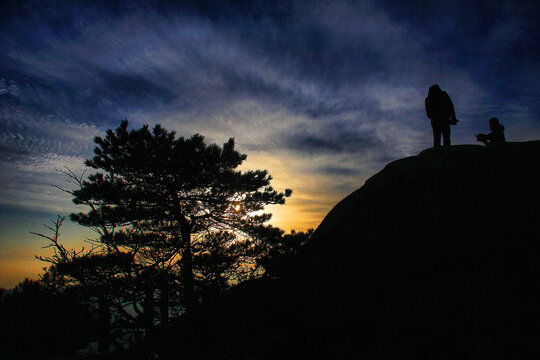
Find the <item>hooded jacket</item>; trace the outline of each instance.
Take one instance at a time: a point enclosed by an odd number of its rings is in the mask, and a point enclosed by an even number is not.
[[[456,119],[455,110],[452,102],[449,96],[446,92],[441,90],[439,86],[435,85],[429,88],[428,96],[425,100],[425,105],[426,113],[427,117],[431,119],[432,126],[435,123],[439,125],[445,125],[450,124],[451,119]]]

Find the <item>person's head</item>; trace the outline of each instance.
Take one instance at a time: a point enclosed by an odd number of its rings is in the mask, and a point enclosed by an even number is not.
[[[430,87],[428,92],[428,96],[431,96],[441,92],[442,91],[438,84],[435,84]]]
[[[493,118],[489,119],[489,126],[490,130],[494,130],[498,127],[499,123],[499,119],[496,117],[491,117]]]

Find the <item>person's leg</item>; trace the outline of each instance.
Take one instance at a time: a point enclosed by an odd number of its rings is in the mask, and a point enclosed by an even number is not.
[[[438,147],[441,146],[441,132],[440,128],[436,125],[434,124],[432,125],[434,141],[433,145],[434,147]]]
[[[451,145],[450,130],[450,124],[446,124],[448,125],[443,126],[441,130],[443,139],[443,142],[444,146],[449,146]]]

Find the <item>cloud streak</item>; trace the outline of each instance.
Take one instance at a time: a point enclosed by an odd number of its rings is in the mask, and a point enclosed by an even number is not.
[[[503,4],[495,3],[496,18],[482,29],[468,23],[469,15],[457,11],[467,4],[451,3],[456,20],[434,24],[429,18],[443,10],[431,5],[412,14],[411,9],[390,1],[379,3],[342,1],[323,3],[300,1],[270,7],[234,6],[218,11],[191,4],[182,7],[155,3],[110,6],[105,3],[64,5],[57,9],[35,11],[41,16],[13,15],[2,25],[11,39],[0,42],[6,56],[0,63],[0,143],[1,163],[11,172],[0,179],[9,185],[22,181],[25,186],[7,186],[2,197],[6,206],[45,207],[54,202],[31,195],[51,172],[46,166],[57,167],[64,161],[76,167],[92,153],[92,138],[127,117],[134,126],[160,123],[186,137],[197,131],[218,143],[235,136],[238,146],[250,156],[249,165],[281,172],[282,184],[313,175],[322,187],[334,182],[341,193],[332,195],[332,200],[347,194],[388,161],[417,153],[431,144],[429,127],[422,104],[428,87],[436,81],[452,95],[461,123],[454,133],[454,143],[474,142],[473,134],[485,128],[486,118],[497,115],[508,122],[512,140],[522,140],[538,129],[537,82],[530,80],[539,74],[537,45],[527,41],[520,60],[512,54],[521,38],[534,35],[534,30],[521,8],[505,10]],[[317,185],[305,186],[310,181],[300,181],[295,196],[315,193]],[[285,170],[267,159],[280,156],[282,163],[296,164]],[[329,200],[306,195],[315,209]],[[478,30],[461,42],[462,26]],[[266,161],[254,164],[251,154]],[[26,164],[42,164],[30,171]],[[452,52],[454,47],[467,62]],[[480,15],[489,10],[479,7]]]

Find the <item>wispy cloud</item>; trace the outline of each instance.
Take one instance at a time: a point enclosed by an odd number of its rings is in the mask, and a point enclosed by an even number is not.
[[[239,148],[250,155],[250,167],[266,167],[280,174],[280,183],[298,183],[297,198],[305,197],[302,210],[309,212],[307,201],[316,209],[329,199],[312,196],[318,186],[330,186],[345,195],[390,160],[416,153],[431,145],[429,124],[424,114],[423,100],[430,85],[436,81],[450,93],[462,123],[454,130],[454,143],[472,142],[474,132],[484,129],[487,118],[498,114],[520,131],[509,130],[516,140],[525,139],[538,125],[534,116],[538,111],[531,101],[539,86],[526,75],[539,74],[536,63],[526,59],[526,66],[515,70],[515,78],[524,80],[521,87],[513,92],[513,104],[504,104],[504,83],[509,73],[493,74],[493,85],[485,77],[485,70],[473,66],[486,64],[484,55],[473,56],[473,49],[481,45],[483,52],[497,53],[500,62],[513,64],[512,50],[521,37],[530,34],[531,28],[521,23],[522,15],[510,10],[480,35],[473,34],[459,45],[464,57],[472,59],[470,63],[461,63],[454,55],[445,57],[452,49],[441,43],[444,30],[454,34],[464,22],[458,20],[441,24],[436,32],[431,22],[421,23],[433,6],[409,20],[399,17],[397,4],[341,1],[321,3],[298,1],[286,7],[279,16],[258,8],[236,7],[224,16],[196,7],[185,8],[172,6],[165,11],[142,6],[122,14],[109,8],[104,16],[96,16],[96,9],[78,8],[77,15],[64,9],[63,13],[75,16],[64,29],[52,28],[49,22],[33,17],[29,24],[39,29],[33,37],[41,39],[43,43],[16,41],[29,38],[20,31],[11,43],[4,42],[7,68],[17,67],[17,73],[0,72],[1,123],[0,148],[3,165],[9,167],[10,175],[2,175],[2,182],[13,184],[27,178],[25,185],[5,187],[3,201],[11,206],[60,206],[44,196],[40,204],[40,184],[53,178],[49,167],[59,167],[64,162],[74,166],[92,154],[92,138],[127,117],[134,125],[161,123],[182,135],[200,132],[210,141],[223,142],[229,137],[236,137]],[[14,20],[5,27],[11,31],[24,29],[23,21]],[[288,167],[265,161],[254,163],[253,157],[266,160],[277,157]],[[318,182],[306,187],[308,176]],[[456,39],[449,37],[448,44],[456,44]]]
[[[294,193],[286,205],[270,207],[275,225],[300,230],[316,226],[332,206],[393,159],[416,154],[431,145],[431,130],[422,104],[429,86],[436,82],[452,96],[460,124],[452,129],[453,144],[474,142],[474,133],[487,130],[487,119],[496,115],[503,121],[509,141],[537,139],[540,129],[540,84],[540,50],[537,20],[539,5],[535,0],[477,2],[454,0],[443,3],[390,0],[357,2],[344,0],[325,2],[310,1],[204,2],[187,0],[176,6],[170,2],[121,0],[112,2],[43,2],[35,1],[5,2],[0,4],[0,148],[0,221],[4,226],[0,238],[3,248],[27,234],[29,219],[19,214],[33,210],[45,215],[77,211],[68,195],[50,185],[71,188],[58,170],[66,166],[80,173],[85,158],[92,156],[92,140],[127,117],[133,127],[159,123],[185,137],[200,132],[211,142],[221,143],[234,136],[239,149],[249,155],[243,169],[264,168],[273,175],[275,188],[293,187]],[[10,273],[0,274],[0,285],[30,275],[22,269],[39,268],[29,255],[18,258],[18,268],[0,253],[0,269],[10,267]],[[18,220],[18,233],[10,231]]]

